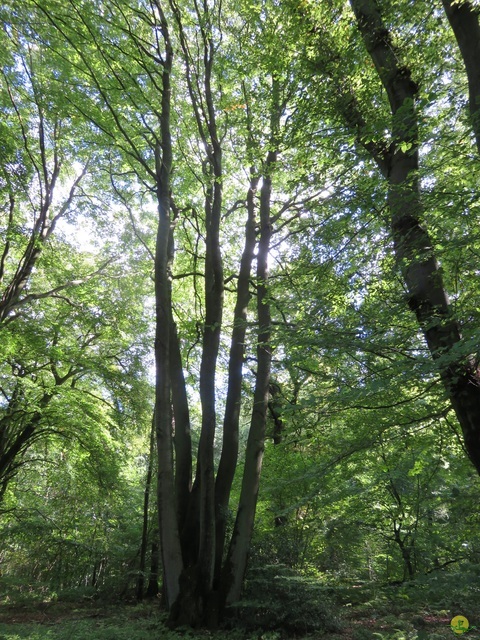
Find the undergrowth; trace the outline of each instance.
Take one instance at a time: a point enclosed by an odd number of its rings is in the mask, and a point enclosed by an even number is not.
[[[229,612],[231,622],[237,626],[248,630],[257,629],[268,631],[282,630],[294,636],[299,636],[314,632],[335,633],[341,630],[340,614],[339,608],[335,606],[329,594],[331,590],[317,580],[300,575],[282,565],[268,565],[251,571],[246,582],[244,597],[238,605],[231,607]]]
[[[457,637],[450,628],[450,620],[457,615],[466,616],[471,627],[461,640],[480,640],[480,566],[470,565],[457,572],[436,572],[401,585],[388,585],[370,582],[345,585],[326,584],[316,579],[304,577],[278,564],[252,570],[248,576],[244,598],[241,603],[229,609],[225,629],[216,633],[187,629],[168,629],[157,602],[129,605],[94,597],[87,591],[72,593],[47,593],[43,585],[37,590],[26,585],[21,589],[0,589],[0,640],[150,640],[155,637],[164,640],[178,640],[191,638],[215,640],[283,640],[287,638],[300,638],[338,640],[453,640]]]

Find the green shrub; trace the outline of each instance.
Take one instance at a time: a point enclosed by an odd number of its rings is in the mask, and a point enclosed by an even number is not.
[[[436,571],[424,576],[420,576],[414,581],[404,584],[399,590],[398,595],[408,596],[412,603],[419,603],[428,610],[435,612],[447,611],[453,615],[464,614],[469,620],[478,619],[480,615],[480,587],[479,583],[480,569],[478,565],[466,564],[454,572]]]
[[[333,633],[341,630],[339,615],[328,594],[329,589],[313,579],[300,576],[283,565],[271,565],[258,569],[252,570],[247,579],[244,597],[240,603],[229,610],[229,614],[235,621],[235,625],[250,629],[260,629],[267,631],[284,630],[291,634],[304,634],[319,631]]]
[[[352,636],[353,640],[374,640],[374,638],[372,630],[362,627],[358,627],[353,630]]]

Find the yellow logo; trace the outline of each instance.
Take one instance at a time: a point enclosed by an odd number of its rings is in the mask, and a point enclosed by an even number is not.
[[[462,634],[469,630],[469,623],[466,617],[461,615],[457,615],[452,619],[450,624],[452,631],[456,634]]]

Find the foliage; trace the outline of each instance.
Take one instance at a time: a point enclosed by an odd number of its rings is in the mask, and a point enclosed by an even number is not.
[[[99,610],[85,613],[84,609],[78,608],[76,614],[72,615],[66,610],[64,614],[65,618],[57,622],[41,625],[25,624],[0,624],[0,632],[3,638],[10,640],[16,640],[20,638],[51,638],[57,640],[71,638],[78,640],[89,637],[101,640],[125,639],[138,640],[146,640],[151,637],[153,633],[162,633],[162,637],[173,638],[179,637],[162,626],[161,618],[153,613],[139,609],[129,611],[125,609],[118,611]],[[44,622],[48,622],[48,606],[44,615]],[[61,608],[57,615],[61,615]]]
[[[14,576],[16,581],[26,585],[44,584],[48,591],[63,592],[67,589],[86,588],[114,596],[131,593],[135,582],[142,521],[142,485],[146,471],[146,462],[143,454],[145,438],[141,432],[127,434],[123,427],[123,443],[121,448],[114,432],[99,430],[100,424],[92,422],[92,433],[79,441],[71,440],[67,445],[62,437],[44,439],[39,449],[33,446],[27,458],[28,471],[11,486],[6,497],[5,514],[1,524],[1,535],[6,542],[1,551],[2,570],[6,580]],[[133,456],[133,460],[126,465],[126,461]]]
[[[117,0],[111,3],[37,0],[20,5],[8,1],[0,8],[0,134],[0,230],[0,524],[2,573],[12,592],[18,582],[60,592],[77,588],[124,595],[131,593],[136,575],[143,518],[149,544],[157,537],[155,509],[142,513],[143,488],[149,467],[148,434],[153,408],[152,357],[157,348],[157,409],[162,536],[172,534],[181,573],[197,566],[210,590],[227,580],[219,567],[242,539],[242,576],[248,553],[253,567],[238,616],[255,620],[268,631],[335,631],[336,616],[318,596],[343,581],[410,581],[392,599],[381,589],[384,604],[436,601],[446,609],[466,603],[474,610],[472,567],[453,589],[448,568],[479,563],[479,483],[464,453],[473,449],[460,415],[478,404],[464,397],[478,386],[480,289],[478,285],[479,227],[479,167],[466,100],[464,66],[448,21],[435,2],[269,1],[237,3]],[[428,241],[412,249],[400,223],[408,213],[410,227]],[[375,12],[383,28],[367,33],[358,5]],[[410,91],[401,105],[394,103],[390,72]],[[426,264],[432,266],[422,304],[413,296]],[[393,160],[413,169],[392,187]],[[266,464],[257,507],[259,476],[264,448]],[[173,378],[182,389],[183,414],[173,388]],[[170,381],[160,390],[162,371]],[[406,638],[414,628],[398,629]]]
[[[178,640],[182,638],[204,638],[240,640],[246,637],[244,632],[223,630],[218,633],[195,631],[187,629],[171,630],[165,624],[165,616],[150,605],[110,606],[77,602],[73,609],[60,601],[36,608],[23,609],[18,615],[15,610],[10,610],[6,617],[7,621],[0,621],[0,635],[6,640],[17,640],[25,638],[32,640],[47,638],[54,640],[66,640],[70,638],[77,640],[83,640],[88,637],[97,640],[113,640],[117,638],[127,640],[146,640],[154,635],[170,640]]]
[[[253,599],[245,602],[245,610],[240,606],[235,607],[227,624],[235,629],[224,628],[216,633],[184,628],[172,630],[165,626],[165,616],[153,605],[121,606],[86,597],[82,601],[48,597],[46,592],[36,602],[25,600],[3,602],[0,618],[0,632],[4,638],[49,638],[61,640],[68,637],[80,638],[91,637],[99,640],[112,637],[139,639],[155,634],[165,638],[215,638],[279,640],[286,637],[311,638],[325,635],[336,640],[348,635],[356,640],[373,640],[381,637],[389,640],[424,639],[446,640],[452,637],[449,620],[460,613],[467,616],[471,626],[478,626],[480,615],[478,607],[478,567],[466,564],[460,570],[433,573],[421,580],[401,586],[367,582],[334,587],[306,580],[278,565],[252,572],[250,588]],[[275,631],[266,628],[275,626],[274,611],[283,619],[295,624],[287,629],[278,625]],[[293,585],[309,603],[310,609],[306,609],[292,591]],[[268,592],[269,596],[259,600],[259,590],[253,588],[255,582]],[[303,632],[308,621],[315,623],[316,629],[311,634]],[[253,615],[262,619],[262,626],[253,625]],[[283,603],[283,610],[276,605],[277,596]],[[339,607],[344,608],[340,618]],[[239,617],[244,612],[248,618]],[[299,616],[295,621],[295,610]]]
[[[266,565],[260,568],[251,569],[247,577],[244,597],[240,603],[229,610],[232,625],[250,630],[259,629],[267,631],[281,630],[296,636],[320,631],[328,633],[340,632],[341,628],[339,613],[330,598],[331,594],[317,579],[310,579],[300,575],[282,565]]]

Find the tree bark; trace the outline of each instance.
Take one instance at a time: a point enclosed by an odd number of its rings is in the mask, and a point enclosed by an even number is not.
[[[282,444],[283,440],[284,424],[282,416],[282,404],[279,398],[281,391],[281,387],[275,382],[271,380],[269,387],[269,394],[270,398],[268,404],[268,410],[273,422],[273,440],[274,446],[278,446]],[[288,521],[287,515],[275,515],[274,520],[275,527],[285,526]],[[280,504],[275,505],[275,510],[284,510],[286,505],[283,504],[283,499]]]
[[[230,604],[239,600],[246,570],[256,509],[263,457],[269,393],[271,362],[271,350],[270,346],[271,326],[270,304],[268,298],[268,257],[272,230],[270,216],[270,204],[272,185],[271,173],[276,161],[277,151],[270,151],[266,163],[266,172],[264,176],[260,194],[260,236],[257,255],[257,306],[258,328],[257,357],[257,371],[251,420],[245,456],[245,464],[238,510],[222,578],[222,604]]]
[[[149,579],[145,595],[148,598],[153,598],[159,594],[158,576],[159,562],[159,554],[158,543],[154,534],[153,539],[151,546],[150,566]],[[157,532],[156,532],[158,537],[158,530]]]
[[[192,456],[190,418],[186,388],[179,342],[176,326],[172,319],[170,331],[170,370],[172,389],[172,400],[174,423],[175,469],[175,490],[177,509],[177,520],[180,533],[184,529],[188,511],[192,485]]]
[[[414,104],[418,88],[411,78],[410,70],[399,63],[400,57],[380,14],[376,0],[350,0],[363,39],[387,94],[392,115],[392,143],[387,153],[385,146],[369,149],[389,184],[388,201],[391,218],[391,227],[397,261],[408,289],[410,307],[414,311],[462,429],[467,453],[480,474],[480,394],[479,375],[473,358],[454,356],[456,346],[460,346],[462,338],[458,321],[454,318],[440,268],[435,257],[433,246],[427,231],[421,224],[422,208],[420,185],[418,173],[418,120]]]
[[[140,551],[139,568],[139,572],[136,590],[136,597],[139,602],[143,599],[145,578],[146,558],[149,535],[148,536],[149,520],[149,513],[150,497],[152,489],[153,466],[155,447],[155,420],[153,415],[150,433],[149,454],[145,483],[143,507],[142,532]]]
[[[464,0],[442,0],[445,12],[458,44],[464,63],[468,81],[469,93],[469,107],[477,148],[480,154],[480,28],[478,7],[476,10],[471,2]]]
[[[250,286],[251,270],[256,242],[256,232],[255,195],[259,180],[252,168],[250,187],[247,196],[247,221],[245,227],[245,243],[240,265],[237,286],[237,295],[234,316],[229,359],[227,395],[223,427],[222,452],[217,473],[215,485],[216,535],[215,570],[215,582],[219,581],[224,551],[228,504],[237,463],[239,439],[239,426],[244,356],[244,347],[247,324],[247,309],[250,298]]]
[[[196,60],[192,57],[179,6],[174,0],[169,1],[174,14],[184,58],[187,85],[199,134],[204,146],[206,155],[203,162],[205,231],[205,312],[199,382],[202,413],[201,429],[194,485],[191,492],[189,512],[186,517],[186,532],[191,531],[192,523],[196,521],[195,543],[198,535],[198,549],[191,549],[191,541],[184,536],[184,557],[189,560],[182,575],[180,595],[169,618],[172,624],[185,623],[195,626],[215,617],[213,598],[213,584],[215,560],[215,489],[214,444],[216,424],[216,371],[222,326],[224,295],[223,266],[220,243],[220,231],[223,191],[222,149],[217,131],[216,116],[212,87],[212,78],[215,50],[212,36],[214,25],[208,2],[194,3],[199,29],[199,46]]]
[[[167,24],[158,1],[157,8],[161,17],[161,28],[165,46],[165,58],[163,62],[160,125],[160,135],[155,149],[158,216],[155,256],[155,292],[156,314],[155,347],[156,380],[155,401],[155,422],[157,438],[158,462],[158,510],[161,553],[164,577],[164,590],[167,608],[171,606],[179,595],[179,581],[183,566],[177,518],[173,454],[170,367],[171,292],[170,251],[171,222],[170,217],[170,183],[172,164],[172,148],[170,126],[170,101],[171,95],[170,76],[172,67],[173,51],[170,42]]]
[[[220,248],[219,232],[221,208],[221,162],[218,163],[219,174],[215,171],[214,183],[207,197],[205,212],[207,229],[206,237],[205,284],[205,319],[202,355],[200,370],[200,395],[202,407],[202,425],[199,445],[196,477],[199,479],[200,495],[200,522],[199,569],[200,591],[204,593],[210,593],[213,585],[215,554],[215,497],[214,442],[216,423],[216,402],[215,379],[223,312],[223,269]],[[219,146],[217,151],[220,161],[221,155]]]

